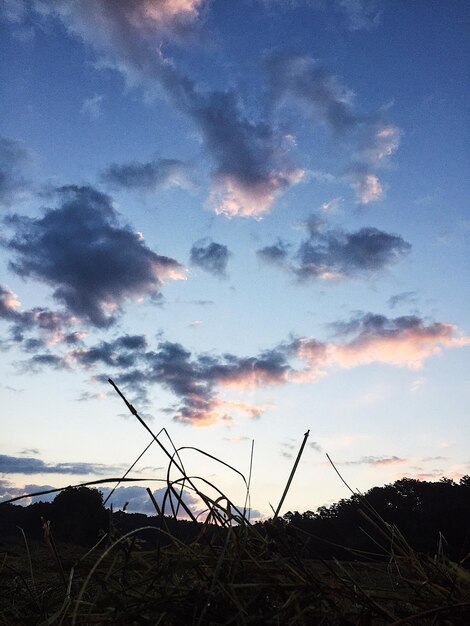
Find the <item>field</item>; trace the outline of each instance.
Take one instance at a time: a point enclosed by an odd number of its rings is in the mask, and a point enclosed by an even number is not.
[[[386,562],[344,562],[301,559],[296,555],[291,535],[283,525],[266,525],[258,527],[231,527],[226,530],[224,541],[204,541],[204,526],[198,541],[188,546],[176,540],[163,548],[145,549],[139,540],[139,531],[132,532],[111,542],[106,538],[91,551],[71,544],[44,542],[26,542],[20,537],[0,544],[0,625],[5,626],[28,624],[170,624],[342,624],[468,624],[470,615],[470,573],[450,562],[420,558],[411,552],[393,556]],[[154,528],[156,544],[159,533]]]
[[[295,474],[307,437],[306,433],[280,501],[270,520],[252,525],[244,509],[236,508],[229,498],[203,477],[187,476],[177,450],[165,447],[116,387],[131,412],[149,432],[179,472],[179,478],[170,480],[168,470],[167,493],[173,516],[166,516],[148,491],[156,510],[156,524],[127,530],[120,525],[126,514],[109,512],[107,529],[91,548],[80,547],[71,534],[66,542],[54,537],[54,524],[43,521],[43,540],[31,540],[21,528],[0,539],[0,626],[39,624],[89,625],[96,624],[121,625],[159,624],[170,625],[249,624],[306,625],[350,625],[415,624],[419,626],[469,624],[470,620],[470,572],[464,567],[468,557],[459,564],[449,560],[441,544],[432,558],[413,550],[398,529],[384,521],[364,496],[359,497],[359,508],[366,532],[377,546],[376,552],[353,552],[348,560],[306,558],[305,546],[314,538],[286,518],[279,517],[279,511]],[[198,521],[183,500],[183,488],[195,492],[207,508],[204,521]],[[245,479],[248,503],[251,476]],[[182,514],[189,518],[184,523],[175,520]],[[96,492],[85,489],[88,495],[97,496]]]

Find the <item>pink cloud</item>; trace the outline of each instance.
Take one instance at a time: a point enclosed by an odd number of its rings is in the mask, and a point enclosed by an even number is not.
[[[223,423],[229,426],[233,419],[232,414],[236,414],[249,417],[255,419],[259,418],[266,410],[271,409],[273,405],[269,403],[257,406],[245,402],[241,402],[224,400],[217,396],[207,399],[196,394],[190,394],[188,397],[189,401],[188,405],[176,415],[175,421],[185,424],[189,424],[197,427],[201,427]]]
[[[337,366],[347,369],[373,363],[383,363],[413,369],[420,369],[427,358],[440,353],[442,349],[470,345],[470,337],[457,336],[457,328],[453,324],[439,323],[426,324],[413,318],[397,318],[397,320],[386,320],[390,323],[387,328],[363,330],[353,341],[342,343],[321,343],[312,338],[299,339],[296,353],[299,358],[307,362],[307,369],[290,377],[297,382],[311,382],[324,375],[327,367]]]
[[[304,170],[296,168],[284,170],[280,169],[272,172],[256,184],[252,182],[245,184],[235,176],[225,175],[217,175],[210,200],[215,207],[215,213],[224,215],[229,218],[236,217],[249,217],[260,218],[269,211],[279,195],[288,187],[299,182],[305,174]]]
[[[329,345],[329,358],[330,362],[344,368],[348,368],[376,362],[414,369],[421,368],[425,359],[441,352],[444,347],[456,347],[470,345],[470,337],[455,337],[456,328],[451,324],[435,323],[427,326],[423,324],[417,327],[403,328],[389,335],[365,336],[345,345]]]
[[[378,201],[384,196],[384,191],[379,179],[378,176],[370,172],[364,172],[360,174],[357,174],[351,185],[355,191],[357,200],[362,204],[367,204]]]
[[[17,295],[11,290],[7,287],[0,286],[0,317],[7,319],[14,318],[17,314],[21,304]]]

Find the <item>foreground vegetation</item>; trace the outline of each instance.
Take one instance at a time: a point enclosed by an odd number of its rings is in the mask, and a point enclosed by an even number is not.
[[[31,624],[188,625],[224,624],[373,625],[385,624],[452,625],[470,623],[470,577],[465,540],[449,548],[442,536],[433,550],[427,554],[410,545],[388,515],[394,507],[406,519],[419,520],[424,537],[434,523],[426,506],[413,518],[413,502],[423,502],[423,491],[413,500],[409,485],[404,481],[399,499],[387,498],[393,504],[381,507],[374,490],[365,495],[355,494],[348,500],[315,513],[290,513],[280,519],[278,506],[271,521],[251,524],[246,509],[237,508],[228,497],[204,479],[187,475],[177,450],[165,448],[157,435],[151,434],[170,459],[167,481],[167,499],[173,514],[167,517],[148,490],[157,514],[141,528],[134,528],[135,515],[106,512],[99,492],[85,488],[68,489],[58,495],[52,505],[33,505],[22,510],[29,522],[27,532],[12,523],[20,508],[10,503],[0,505],[5,531],[0,540],[0,626]],[[204,521],[198,521],[183,500],[184,489],[193,491],[207,507]],[[454,486],[462,497],[459,516],[449,509],[449,517],[465,516],[469,484],[467,477],[458,485],[443,481],[443,493]],[[284,499],[297,465],[297,461],[280,502]],[[460,520],[458,528],[468,527],[469,518]],[[186,522],[175,521],[183,513],[188,518]],[[126,402],[135,416],[143,423],[134,408]],[[410,507],[401,511],[406,496]],[[178,476],[170,479],[172,468],[177,470]],[[341,522],[351,533],[341,533]],[[248,503],[250,478],[246,482]],[[30,531],[34,526],[42,536]]]

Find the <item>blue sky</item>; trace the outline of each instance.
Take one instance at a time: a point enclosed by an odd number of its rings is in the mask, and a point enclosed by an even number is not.
[[[177,444],[198,446],[247,472],[252,439],[255,443],[252,507],[265,516],[279,498],[304,432],[310,428],[309,442],[285,508],[308,510],[348,495],[325,459],[328,452],[350,483],[362,490],[406,476],[437,480],[443,476],[458,478],[470,472],[468,390],[469,331],[468,93],[465,89],[469,12],[466,3],[347,0],[239,0],[85,0],[56,2],[8,0],[1,11],[0,194],[2,213],[0,302],[2,382],[0,481],[2,499],[42,485],[60,486],[122,473],[148,443],[148,435],[129,415],[105,380],[114,378],[156,431],[165,426]],[[212,477],[240,504],[244,488],[232,475],[186,451],[193,473]],[[152,447],[135,470],[137,477],[160,478],[164,461]],[[142,508],[144,484],[118,493],[136,509]]]

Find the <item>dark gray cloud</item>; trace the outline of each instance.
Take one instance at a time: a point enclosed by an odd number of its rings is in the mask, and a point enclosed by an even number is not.
[[[38,219],[15,215],[7,218],[6,222],[14,231],[14,236],[4,244],[16,257],[10,264],[10,268],[21,277],[33,277],[54,287],[54,298],[66,306],[68,312],[98,327],[107,327],[114,323],[124,301],[131,298],[158,295],[165,278],[182,278],[184,268],[174,259],[156,254],[145,245],[142,236],[121,223],[110,197],[90,187],[67,186],[56,191],[61,201],[59,208],[46,210],[43,217]]]
[[[127,369],[116,374],[116,381],[143,397],[149,384],[161,384],[176,395],[178,403],[169,410],[176,415],[175,419],[184,423],[200,424],[209,423],[217,411],[218,418],[223,418],[222,413],[231,409],[231,405],[224,409],[224,403],[219,400],[216,387],[234,387],[239,388],[278,384],[284,382],[291,368],[282,349],[267,350],[254,357],[240,357],[230,354],[225,354],[216,356],[204,354],[194,355],[180,344],[165,341],[160,343],[156,351],[150,351],[139,355],[138,366],[134,369]],[[255,407],[237,405],[235,409],[239,408],[253,417],[258,417],[261,411],[257,411]]]
[[[438,337],[445,335],[448,330],[448,325],[440,323],[426,324],[423,319],[415,315],[401,316],[394,318],[389,318],[385,315],[369,313],[360,313],[346,321],[339,321],[330,325],[335,333],[336,337],[346,338],[351,337],[353,342],[362,342],[368,338],[391,338],[401,336],[406,333],[418,336],[422,334],[430,338],[433,336]]]
[[[66,360],[62,356],[48,352],[36,354],[29,359],[18,364],[25,372],[29,372],[36,373],[41,371],[45,368],[49,368],[57,370],[69,369],[69,365]]]
[[[278,239],[276,243],[258,250],[257,255],[260,260],[272,264],[276,264],[282,266],[287,262],[288,258],[289,251],[291,247],[289,244],[279,239]]]
[[[32,155],[28,148],[21,142],[3,137],[0,137],[0,205],[11,206],[15,201],[28,187],[28,180],[27,173],[32,161]]]
[[[83,367],[87,368],[99,364],[103,364],[115,368],[128,368],[133,367],[136,363],[144,354],[147,347],[147,342],[145,337],[141,335],[124,335],[111,342],[103,341],[90,348],[78,348],[70,352],[69,356]]]
[[[231,253],[226,245],[214,242],[208,239],[204,239],[195,243],[192,247],[190,253],[190,261],[192,265],[200,268],[207,272],[219,277],[223,278],[227,276],[226,272],[228,263]]]
[[[128,189],[134,189],[148,191],[153,191],[161,187],[168,186],[178,186],[187,187],[191,185],[188,175],[188,167],[181,161],[173,159],[159,159],[145,163],[135,161],[121,164],[113,164],[103,172],[102,177],[103,181],[114,187]]]
[[[61,463],[47,464],[43,460],[33,457],[25,456],[17,457],[5,455],[0,455],[0,474],[22,474],[26,475],[39,474],[68,474],[75,475],[98,474],[100,475],[118,473],[123,470],[123,466],[98,464],[94,463],[79,462],[73,463]]]
[[[317,442],[313,441],[308,444],[311,449],[318,453],[322,452],[322,448],[320,444]]]
[[[300,281],[323,279],[328,280],[370,275],[388,268],[403,258],[411,250],[411,245],[399,236],[387,233],[371,227],[366,227],[354,232],[346,232],[340,229],[328,230],[321,221],[314,217],[307,223],[308,238],[301,243],[297,251],[288,259],[289,245],[280,241],[273,245],[257,250],[258,257],[265,261],[281,266],[296,275]]]

